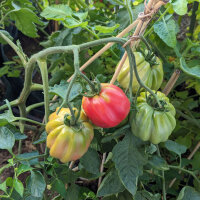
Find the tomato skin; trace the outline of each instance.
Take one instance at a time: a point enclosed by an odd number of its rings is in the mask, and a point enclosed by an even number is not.
[[[67,108],[62,108],[59,113],[58,116],[56,113],[58,109],[57,107],[56,111],[49,116],[49,121],[46,125],[46,131],[48,135],[47,138],[47,147],[50,148],[50,155],[53,157],[60,159],[61,162],[65,163],[70,161],[74,161],[78,159],[84,155],[87,151],[90,144],[94,136],[93,127],[88,121],[87,123],[87,118],[82,111],[79,120],[80,124],[81,122],[81,126],[80,130],[76,130],[71,127],[64,124],[64,117],[66,114],[70,114],[70,110]],[[74,114],[77,115],[77,109]]]
[[[121,122],[125,119],[128,114],[130,110],[130,102],[129,100],[123,91],[118,87],[112,84],[106,83],[102,83],[101,86],[101,92],[97,95],[93,97],[83,97],[82,104],[83,110],[94,125],[104,128],[109,128],[117,126]]]
[[[163,101],[167,104],[165,105],[166,111],[160,111],[155,109],[150,105],[147,103],[146,98],[146,93],[144,92],[143,91],[137,99],[137,111],[136,113],[132,113],[130,119],[131,128],[134,135],[138,137],[142,140],[145,141],[149,141],[154,144],[158,144],[158,143],[167,141],[169,136],[170,136],[176,125],[175,114],[175,110],[174,106],[170,103],[168,98],[163,93],[159,92],[157,92],[158,99]],[[147,96],[149,96],[149,93],[147,93]]]
[[[163,68],[161,60],[157,57],[156,58],[156,63],[159,63],[157,64],[152,66],[147,62],[141,52],[134,52],[136,64],[138,72],[140,78],[144,83],[145,85],[154,90],[158,90],[160,87],[163,81]],[[127,89],[129,87],[130,77],[130,72],[129,59],[127,58],[117,78],[117,79],[119,83],[122,87]],[[132,90],[134,94],[136,94],[140,86],[136,78],[134,71],[133,70],[133,75]]]

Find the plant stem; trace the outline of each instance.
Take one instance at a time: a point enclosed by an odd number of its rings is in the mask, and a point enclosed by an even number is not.
[[[18,100],[14,100],[9,103],[11,107],[19,106],[18,105]],[[7,106],[9,105],[5,104],[1,106],[0,107],[0,111],[3,110],[7,109],[9,107]]]
[[[88,31],[90,33],[97,39],[99,39],[99,36],[91,30],[89,29],[91,28],[85,27],[83,28]]]
[[[45,124],[32,120],[24,117],[15,117],[15,120],[20,120],[30,122],[41,126],[45,126]]]
[[[167,200],[166,195],[166,190],[165,177],[164,170],[162,170],[162,176],[163,190],[162,188],[163,192],[163,200]],[[157,146],[156,144],[157,148],[157,152],[158,156],[162,158],[160,152],[158,144]]]
[[[194,0],[193,5],[192,14],[190,24],[189,32],[191,35],[190,36],[191,40],[193,38],[193,34],[195,26],[196,18],[196,11],[197,11],[199,6],[199,2],[195,1]]]
[[[27,62],[23,53],[23,51],[22,53],[18,46],[15,45],[6,35],[1,32],[0,33],[0,37],[1,37],[9,44],[19,57],[24,67],[25,67],[25,66]]]
[[[194,178],[198,183],[199,185],[200,183],[200,181],[194,173],[195,172],[193,172],[189,170],[187,170],[181,167],[177,166],[168,165],[168,167],[174,169],[182,171],[187,173],[194,177]]]
[[[38,91],[43,90],[43,85],[41,84],[37,84],[35,83],[31,85],[31,91]]]
[[[137,80],[141,87],[145,88],[156,100],[160,108],[161,107],[162,107],[157,96],[150,88],[146,86],[140,78],[138,73],[136,64],[135,59],[134,53],[133,55],[132,53],[133,64],[134,62],[133,68],[134,66],[134,72]]]
[[[157,22],[159,22],[167,13],[170,8],[170,6],[168,6],[168,7],[160,16],[156,21]],[[151,27],[144,35],[144,37],[148,36],[153,30],[154,28],[152,25]]]
[[[37,61],[41,72],[43,84],[44,97],[45,109],[45,123],[49,122],[48,121],[49,113],[49,94],[48,92],[49,88],[48,79],[48,75],[47,64],[46,59],[40,59]]]
[[[133,16],[132,9],[131,5],[130,0],[125,0],[126,4],[125,6],[129,14],[130,23],[134,22],[133,21]],[[131,2],[132,2],[132,1],[131,0]]]

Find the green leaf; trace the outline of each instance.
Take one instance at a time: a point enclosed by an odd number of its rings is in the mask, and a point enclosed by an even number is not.
[[[123,192],[118,194],[118,198],[116,199],[121,200],[134,200],[133,196],[126,190],[124,191]]]
[[[21,133],[19,129],[18,129],[14,126],[11,124],[7,124],[6,127],[14,134],[15,138],[15,140],[22,140],[27,138],[27,136],[26,135]]]
[[[42,176],[41,172],[37,171],[32,171],[30,177],[29,177],[27,182],[28,186],[28,188],[30,192],[33,197],[42,197],[46,187],[46,185],[43,175]]]
[[[45,142],[47,137],[47,134],[45,130],[44,133],[43,131],[39,139],[33,142],[34,146],[36,144],[40,144]]]
[[[181,191],[179,194],[178,198],[176,199],[179,200],[199,200],[200,198],[200,192],[197,192],[194,188],[187,186],[185,186]]]
[[[11,19],[15,21],[15,24],[18,29],[24,34],[30,37],[32,37],[34,38],[38,36],[37,31],[36,25],[35,24],[43,25],[43,24],[39,19],[37,15],[31,10],[27,8],[22,8],[18,10],[14,10],[9,14]]]
[[[120,24],[116,24],[115,26],[110,27],[98,25],[95,26],[95,30],[99,31],[99,33],[113,33],[115,30],[116,29],[120,26]]]
[[[165,142],[165,146],[168,150],[173,152],[179,155],[184,154],[186,152],[187,148],[186,146],[182,145],[170,140],[169,140]]]
[[[172,3],[173,8],[175,12],[179,15],[185,15],[187,12],[187,7],[188,1],[186,0],[174,0],[176,1]]]
[[[108,134],[104,137],[103,138],[101,141],[102,143],[106,143],[111,141],[111,140],[119,138],[121,136],[126,134],[126,132],[130,127],[130,125],[126,125],[118,129],[112,133]]]
[[[9,123],[15,121],[15,118],[12,113],[8,110],[6,111],[4,112],[6,113],[0,114],[0,126],[4,126]]]
[[[64,184],[61,180],[57,179],[53,181],[52,186],[52,190],[56,191],[57,192],[64,198],[66,197],[66,189]]]
[[[125,138],[114,147],[112,153],[113,151],[113,160],[115,164],[117,170],[119,174],[119,176],[127,190],[133,195],[136,194],[138,177],[143,174],[143,165],[147,162],[142,149],[139,150],[140,144],[140,140],[134,136],[131,132],[127,132]]]
[[[67,188],[67,194],[65,199],[68,200],[69,199],[70,200],[74,200],[78,199],[79,194],[80,190],[80,187],[78,185],[72,184],[71,186]]]
[[[24,189],[24,187],[21,181],[16,178],[13,180],[13,186],[14,188],[20,195],[21,196],[23,197]]]
[[[88,12],[74,12],[73,15],[79,18],[79,20],[83,21],[84,20],[87,18],[88,14]]]
[[[196,152],[198,153],[195,153],[194,157],[191,162],[193,170],[199,170],[200,168],[200,152]]]
[[[100,161],[99,156],[96,150],[95,150],[91,148],[88,149],[88,150],[80,160],[80,162],[86,170],[87,171],[90,173],[94,174],[98,174],[101,172],[99,171],[101,162]]]
[[[120,180],[116,169],[115,168],[111,170],[108,174],[109,175],[106,175],[101,184],[98,190],[97,196],[99,197],[102,196],[107,196],[111,195],[124,191],[125,188],[124,187]]]
[[[186,63],[184,58],[182,56],[180,59],[180,67],[183,72],[190,76],[195,78],[200,79],[200,65],[198,65],[194,67],[189,68]]]
[[[58,21],[60,20],[64,20],[68,17],[71,17],[73,13],[71,9],[68,5],[60,4],[56,5],[52,5],[47,7],[42,11],[41,16],[45,18],[46,19],[50,20],[54,20]]]
[[[5,180],[4,182],[0,184],[0,190],[4,191],[5,193],[7,191],[7,187],[6,182]]]
[[[7,127],[3,126],[4,127],[0,127],[0,149],[4,149],[11,150],[13,147],[15,142],[15,138],[13,134]]]
[[[4,34],[5,36],[8,37],[10,40],[13,40],[13,37],[7,31],[4,30],[0,30],[0,33]],[[3,38],[1,38],[1,36],[0,36],[0,42],[1,44],[7,44],[7,42]],[[0,72],[0,77],[1,77],[1,72]],[[1,71],[1,70],[0,71]]]
[[[67,28],[71,28],[82,27],[83,28],[87,26],[88,24],[88,23],[86,20],[85,22],[79,21],[74,18],[68,18],[63,21],[65,27],[66,26]]]
[[[170,20],[166,22],[163,17],[163,21],[156,22],[154,25],[154,30],[157,35],[170,47],[174,48],[175,47],[177,42],[176,37],[176,28],[175,21],[171,19]]]
[[[156,155],[155,155],[150,159],[149,160],[149,164],[152,165],[153,168],[160,170],[169,170],[169,166],[168,168],[166,161],[162,158]]]
[[[15,157],[18,159],[22,159],[24,160],[19,162],[25,165],[29,164],[30,165],[34,165],[39,163],[39,162],[38,158],[36,158],[34,157],[39,155],[38,151],[34,151],[32,152],[20,154]]]
[[[51,93],[55,95],[57,95],[61,97],[63,99],[65,99],[67,91],[67,89],[69,85],[69,83],[63,80],[62,80],[59,85],[55,85],[55,86],[50,88],[49,91]],[[69,97],[69,101],[71,101],[81,94],[82,92],[82,87],[80,83],[74,83],[71,90]]]
[[[16,171],[17,178],[20,174],[21,174],[28,171],[31,171],[33,168],[28,165],[20,164]]]
[[[3,75],[8,74],[10,67],[7,65],[0,68],[0,77],[5,76]]]
[[[134,200],[160,200],[161,199],[161,195],[160,194],[156,194],[154,195],[144,190],[142,191],[137,191],[136,195],[134,196]]]

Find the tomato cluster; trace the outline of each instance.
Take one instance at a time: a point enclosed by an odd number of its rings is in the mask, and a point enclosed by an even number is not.
[[[46,130],[48,134],[47,141],[47,145],[50,149],[50,155],[61,160],[63,163],[79,159],[87,150],[93,138],[94,133],[93,129],[93,125],[103,128],[110,128],[115,127],[122,123],[127,117],[130,111],[130,102],[124,91],[115,85],[107,83],[101,83],[101,89],[99,93],[91,97],[84,96],[82,100],[82,108],[80,116],[78,120],[79,128],[75,128],[69,124],[64,123],[66,115],[70,121],[71,115],[69,108],[62,108],[58,114],[57,113],[58,107],[55,113],[50,114],[49,121],[46,126]],[[168,98],[161,92],[156,92],[157,100],[154,96],[147,92],[141,92],[137,98],[136,101],[134,112],[132,112],[129,118],[129,122],[131,126],[132,133],[144,141],[149,141],[154,144],[166,141],[172,132],[176,125],[175,114],[175,110],[172,104],[170,103]],[[160,87],[163,80],[163,70],[162,63],[159,58],[155,57],[156,63],[151,64],[146,61],[143,55],[139,52],[134,52],[137,70],[140,78],[144,83],[147,86],[153,90],[157,91]],[[130,80],[130,71],[129,60],[127,58],[117,79],[122,88],[128,89]],[[135,75],[133,70],[132,93],[136,94],[140,86],[136,79]],[[78,112],[75,108],[75,115],[76,117]]]

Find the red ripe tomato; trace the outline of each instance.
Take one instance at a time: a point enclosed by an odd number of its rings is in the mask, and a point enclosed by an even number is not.
[[[129,100],[123,91],[123,90],[116,86],[112,84],[106,83],[102,83],[101,86],[101,92],[93,97],[83,97],[82,104],[83,110],[94,125],[104,128],[109,128],[117,126],[120,122],[124,120],[128,114],[130,110],[130,102]]]

